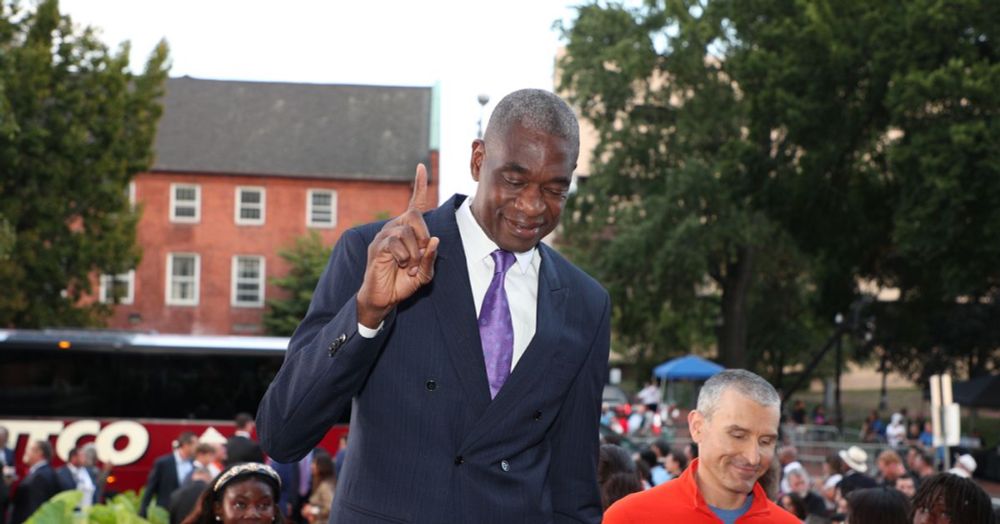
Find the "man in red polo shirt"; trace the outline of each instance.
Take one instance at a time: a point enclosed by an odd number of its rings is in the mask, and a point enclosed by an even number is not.
[[[778,437],[780,398],[774,388],[760,376],[745,370],[727,370],[717,374],[707,381],[700,391],[696,410],[689,413],[688,422],[693,441],[699,445],[699,455],[678,478],[651,489],[630,495],[613,504],[604,515],[603,524],[682,522],[695,523],[753,524],[757,523],[800,524],[798,519],[769,500],[757,481],[768,469],[774,457]]]

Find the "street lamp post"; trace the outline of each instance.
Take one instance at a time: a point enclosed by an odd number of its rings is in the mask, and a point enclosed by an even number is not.
[[[479,117],[477,134],[477,138],[482,139],[483,137],[483,118],[485,107],[485,105],[489,102],[490,98],[487,94],[483,93],[478,95],[477,99],[480,106],[480,112]]]

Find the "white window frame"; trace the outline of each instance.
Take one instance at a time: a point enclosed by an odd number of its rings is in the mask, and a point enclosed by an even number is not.
[[[266,191],[264,187],[258,186],[239,186],[235,188],[234,207],[234,219],[236,224],[241,225],[263,225],[265,222],[266,200]],[[251,203],[245,204],[241,201],[243,191],[257,191],[260,195],[260,204]],[[245,207],[253,209],[259,207],[260,215],[259,219],[249,219],[241,217],[241,210]]]
[[[308,227],[317,228],[335,228],[337,224],[338,214],[337,210],[338,196],[337,191],[333,189],[326,189],[314,188],[307,191],[306,214],[306,222]],[[331,223],[313,222],[313,195],[317,193],[329,193],[331,196]]]
[[[133,304],[134,300],[135,270],[131,270],[126,273],[116,274],[101,274],[99,281],[99,302],[109,304],[114,303],[109,293],[113,288],[113,281],[125,282],[127,291],[116,304],[129,305]]]
[[[170,184],[170,221],[178,223],[196,223],[200,222],[201,192],[200,184],[176,183]],[[193,217],[181,216],[176,216],[176,211],[178,203],[176,200],[176,191],[180,188],[193,188],[195,192],[195,197],[194,204],[195,212]]]
[[[260,255],[235,255],[232,257],[231,274],[231,306],[236,307],[259,308],[264,306],[265,296],[266,274],[266,260],[264,256]],[[255,282],[259,287],[258,300],[253,302],[241,301],[238,300],[238,286],[241,282],[239,275],[239,263],[240,259],[256,259],[259,263],[259,275]],[[248,279],[243,281],[249,281]]]
[[[196,253],[182,252],[172,252],[167,254],[165,301],[167,305],[186,306],[197,306],[199,302],[200,292],[200,255]],[[181,256],[188,256],[194,258],[193,294],[193,298],[187,299],[172,297],[171,293],[174,281],[173,268],[174,257],[179,257]]]

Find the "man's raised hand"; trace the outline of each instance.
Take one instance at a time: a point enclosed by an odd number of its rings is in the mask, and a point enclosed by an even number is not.
[[[368,250],[368,258],[363,282],[357,296],[358,320],[362,325],[375,329],[395,305],[414,294],[419,288],[432,280],[439,238],[430,236],[422,215],[427,206],[427,174],[424,164],[417,164],[413,193],[407,209],[403,214],[386,223],[370,244]]]

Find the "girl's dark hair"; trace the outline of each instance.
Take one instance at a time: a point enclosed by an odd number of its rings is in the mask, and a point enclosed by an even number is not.
[[[913,500],[913,505],[910,515],[910,519],[920,509],[930,510],[938,499],[943,500],[945,511],[950,517],[951,522],[956,523],[996,524],[997,518],[992,508],[992,503],[988,494],[973,481],[948,473],[939,473],[922,480]]]
[[[679,451],[675,449],[671,449],[669,453],[669,457],[670,455],[676,463],[677,462],[679,466],[682,471],[687,469],[687,459],[683,452]]]
[[[334,467],[332,457],[324,451],[323,453],[315,452],[313,458],[313,462],[316,466],[316,474],[313,480],[315,485],[325,480],[334,478]]]
[[[842,474],[845,468],[845,465],[842,459],[837,452],[833,452],[828,454],[826,458],[826,462],[829,466],[833,474]]]
[[[642,490],[640,475],[636,464],[625,450],[619,446],[611,444],[605,444],[600,447],[597,471],[598,481],[601,491],[602,506],[605,510],[613,503],[627,495]]]
[[[243,482],[250,479],[260,480],[270,487],[274,506],[275,524],[281,524],[285,522],[282,513],[278,507],[280,495],[280,482],[273,470],[259,463],[260,468],[248,468],[247,466],[254,463],[236,463],[228,466],[214,479],[207,486],[199,498],[193,511],[184,518],[181,524],[217,524],[214,518],[214,506],[222,500],[226,491],[229,487]],[[231,474],[230,470],[238,470],[236,474]],[[216,485],[222,480],[216,491]]]
[[[786,493],[781,496],[783,497],[787,497],[791,500],[795,516],[801,520],[805,520],[808,514],[808,509],[803,499],[796,493]]]
[[[852,524],[907,524],[911,522],[910,516],[911,510],[910,503],[902,493],[892,488],[878,487],[854,490],[847,497],[848,510],[846,519]]]

